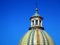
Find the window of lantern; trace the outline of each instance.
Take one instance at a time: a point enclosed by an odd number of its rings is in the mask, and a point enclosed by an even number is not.
[[[36,25],[38,25],[38,20],[36,20]]]
[[[34,20],[32,20],[32,25],[34,25]]]

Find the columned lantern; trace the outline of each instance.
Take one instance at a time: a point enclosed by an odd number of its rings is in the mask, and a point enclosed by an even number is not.
[[[35,14],[30,18],[31,22],[31,28],[30,26],[29,30],[33,28],[39,28],[44,30],[43,26],[42,28],[42,23],[43,17],[39,16],[38,12],[38,8],[35,9]]]
[[[38,8],[35,9],[35,14],[30,18],[31,24],[31,25],[28,31],[21,40],[20,39],[19,45],[54,45],[54,42],[53,41],[46,31],[45,32],[43,25],[42,27],[42,23],[43,17],[40,16],[38,12]]]

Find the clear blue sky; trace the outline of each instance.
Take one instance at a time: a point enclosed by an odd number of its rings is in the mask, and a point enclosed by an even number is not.
[[[0,0],[0,45],[18,45],[18,44],[20,40],[28,30],[30,26],[30,22],[29,18],[34,14],[36,5],[35,4],[35,0]],[[39,12],[40,15],[44,17],[43,24],[44,27],[46,32],[52,37],[56,45],[60,45],[60,0],[37,0],[38,4]]]

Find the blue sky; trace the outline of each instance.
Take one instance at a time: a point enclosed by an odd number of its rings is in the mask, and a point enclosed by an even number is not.
[[[28,30],[30,26],[30,22],[29,18],[35,13],[36,3],[35,5],[36,0],[0,0],[0,45],[18,45],[18,44],[20,40]],[[38,3],[39,13],[44,19],[43,21],[43,25],[45,29],[46,32],[51,36],[54,41],[56,45],[60,45],[60,0],[37,0]]]

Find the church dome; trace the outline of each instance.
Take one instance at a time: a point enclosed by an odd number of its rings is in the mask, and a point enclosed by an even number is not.
[[[29,30],[21,40],[19,44],[20,45],[54,45],[54,43],[50,36],[45,32],[47,31],[44,31],[44,26],[43,28],[42,23],[43,17],[39,16],[38,9],[39,8],[36,8],[34,16],[33,15],[30,19],[31,24],[29,25],[31,25],[29,29]]]
[[[54,45],[54,43],[50,36],[43,30],[41,29],[31,29],[33,30],[29,30],[21,40],[19,44],[20,45]]]

